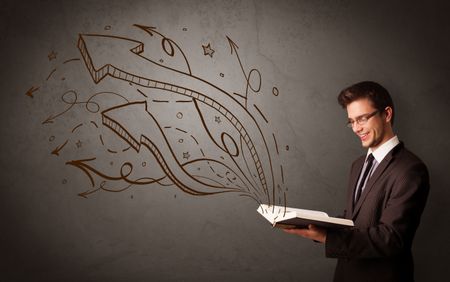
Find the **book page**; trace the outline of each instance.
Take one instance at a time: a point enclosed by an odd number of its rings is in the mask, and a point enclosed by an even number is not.
[[[265,204],[261,204],[263,205],[260,205],[260,210],[262,207],[264,213],[272,214],[271,215],[272,218],[279,217],[287,217],[286,214],[290,214],[294,213],[296,214],[309,216],[320,217],[328,217],[328,214],[324,212],[311,210],[294,208],[281,206],[272,206],[274,205],[269,206]]]
[[[330,217],[324,212],[302,209],[290,208],[290,207],[267,205],[263,204],[256,210],[264,217],[274,226],[278,225],[280,227],[284,228],[288,227],[293,228],[296,226],[307,226],[307,224],[316,224],[328,228],[332,227],[336,229],[336,225],[354,226],[353,221],[345,219]]]

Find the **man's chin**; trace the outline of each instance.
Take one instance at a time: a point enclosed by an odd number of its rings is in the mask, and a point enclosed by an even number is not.
[[[362,147],[366,149],[372,148],[373,151],[377,148],[379,147],[380,143],[378,140],[373,140],[369,141],[369,140],[365,142],[362,142]]]
[[[364,148],[369,148],[370,147],[370,143],[369,142],[361,141],[361,146]]]
[[[374,146],[374,142],[372,142],[368,140],[366,141],[362,141],[361,145],[362,145],[363,148],[368,149],[369,149],[369,148]]]

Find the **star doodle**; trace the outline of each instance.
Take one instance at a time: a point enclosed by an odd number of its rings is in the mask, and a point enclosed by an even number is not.
[[[79,139],[78,142],[76,144],[77,148],[81,148],[82,147],[82,143]]]
[[[56,59],[56,57],[57,53],[52,50],[51,53],[48,54],[48,58],[50,62],[51,61],[54,59]]]
[[[212,58],[213,57],[213,53],[215,52],[211,47],[209,42],[208,45],[204,46],[206,45],[202,45],[205,57],[207,55],[208,55]]]
[[[215,122],[219,124],[221,123],[221,121],[220,116],[215,116]]]
[[[191,157],[190,156],[189,152],[183,152],[183,158],[187,160]]]

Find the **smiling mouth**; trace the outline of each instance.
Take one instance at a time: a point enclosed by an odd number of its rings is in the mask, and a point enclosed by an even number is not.
[[[366,141],[368,137],[369,134],[367,133],[363,133],[365,134],[359,134],[359,136],[361,140],[362,141]]]

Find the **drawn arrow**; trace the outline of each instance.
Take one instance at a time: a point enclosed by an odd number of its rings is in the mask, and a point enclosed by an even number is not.
[[[77,104],[77,94],[74,90],[70,90],[63,93],[62,98],[63,102],[70,105],[65,109],[65,110],[60,113],[55,115],[51,115],[44,121],[41,123],[44,124],[53,123],[56,118],[64,114],[68,111],[76,104]],[[73,101],[68,100],[68,99],[66,96],[70,94],[73,94],[74,96]]]
[[[51,153],[52,154],[59,156],[60,149],[61,151],[68,142],[68,141],[67,139],[65,143],[61,145],[56,147]]]
[[[156,30],[156,27],[151,27],[142,25],[134,24],[134,26],[139,28],[143,30],[149,34],[151,36],[153,36],[153,34],[157,34],[162,37],[162,39],[161,44],[163,49],[168,55],[173,57],[175,53],[174,54],[174,50],[173,45],[177,46],[176,47],[182,55],[187,66],[188,70],[188,74],[191,75],[192,73],[189,62],[188,62],[187,58],[182,50],[177,43]],[[171,49],[167,50],[167,43],[170,48]]]
[[[103,124],[112,130],[135,149],[139,153],[142,145],[148,148],[166,174],[173,182],[176,185],[185,192],[194,195],[208,195],[233,191],[237,189],[220,186],[216,186],[204,183],[194,178],[188,173],[184,169],[182,165],[176,157],[161,127],[151,113],[147,110],[147,101],[137,102],[129,103],[111,108],[102,112],[102,120]],[[136,128],[135,124],[141,124],[146,126]]]
[[[113,36],[84,34],[79,36],[78,47],[86,65],[95,83],[98,83],[107,76],[133,83],[143,87],[161,89],[196,99],[200,102],[204,103],[220,112],[223,116],[229,120],[239,133],[247,146],[249,150],[257,171],[257,177],[268,199],[269,204],[275,200],[275,186],[271,159],[266,140],[255,118],[232,95],[203,79],[160,64],[141,55],[144,49],[144,43],[127,38]],[[272,199],[270,198],[268,184],[272,186]],[[254,146],[255,139],[258,144],[264,144],[264,146]],[[225,146],[219,147],[226,152]]]
[[[239,49],[238,45],[230,38],[227,35],[226,37],[230,46],[231,54],[233,54],[233,50],[236,55],[240,66],[244,76],[248,82],[248,78],[243,67],[243,65],[240,59],[239,55],[237,51],[237,49]]]
[[[261,88],[261,83],[259,85],[257,89],[253,88],[253,87],[250,82],[251,75],[255,72],[257,73],[259,77],[259,81],[261,82],[261,77],[261,75],[257,69],[251,69],[248,74],[246,74],[237,49],[239,48],[238,46],[230,37],[226,36],[227,39],[229,43],[230,47],[231,54],[235,53],[242,71],[246,81],[245,99],[247,99],[248,93],[248,89],[250,88],[255,92],[259,92]],[[245,106],[247,106],[247,100],[245,100]]]
[[[34,98],[34,97],[33,93],[39,89],[39,87],[36,87],[32,86],[26,93],[26,95],[32,98]]]
[[[76,167],[83,171],[88,177],[91,183],[92,187],[95,187],[94,174],[104,179],[116,181],[122,180],[130,184],[125,187],[118,189],[113,189],[104,187],[106,182],[104,181],[101,182],[98,188],[90,189],[79,194],[78,195],[87,199],[87,195],[91,194],[100,190],[103,190],[109,192],[121,192],[128,189],[133,185],[142,185],[151,184],[160,181],[166,177],[164,176],[156,179],[154,178],[145,177],[134,180],[127,178],[131,173],[132,169],[132,165],[129,163],[124,163],[122,167],[126,166],[130,169],[128,174],[123,174],[121,170],[120,176],[113,176],[105,174],[88,164],[90,162],[95,160],[97,158],[92,158],[88,159],[84,159],[74,160],[66,162],[67,165],[71,165]]]

